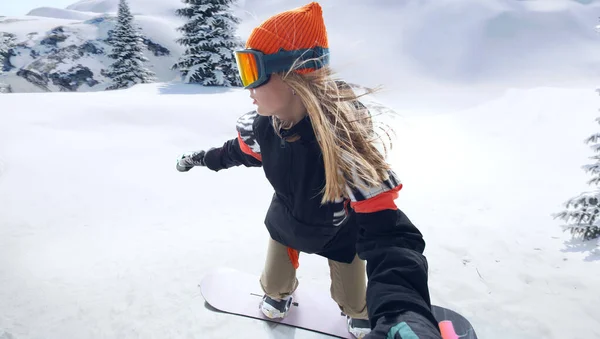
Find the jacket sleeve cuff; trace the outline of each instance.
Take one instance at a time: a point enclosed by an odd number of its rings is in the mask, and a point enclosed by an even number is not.
[[[221,162],[221,158],[222,148],[210,148],[206,153],[204,159],[207,168],[214,171],[218,171],[222,169],[224,169]]]

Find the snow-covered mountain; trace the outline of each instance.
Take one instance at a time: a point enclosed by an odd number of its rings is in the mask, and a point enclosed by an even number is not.
[[[107,41],[110,32],[114,27],[116,20],[116,13],[112,12],[103,14],[69,9],[65,10],[45,7],[32,10],[28,16],[15,18],[6,17],[0,21],[0,30],[13,34],[16,39],[16,47],[12,49],[11,57],[4,64],[5,73],[3,82],[11,84],[13,92],[48,91],[79,91],[104,90],[107,78],[102,74],[111,62],[107,55],[111,48]],[[177,75],[169,69],[182,51],[181,47],[175,43],[176,36],[176,28],[179,23],[175,17],[167,18],[152,15],[138,14],[135,22],[143,31],[146,48],[145,55],[149,60],[149,68],[156,72],[160,80],[165,81],[172,79]]]
[[[600,2],[591,0],[544,1],[496,0],[431,1],[401,0],[346,1],[322,0],[329,33],[333,64],[339,72],[353,82],[371,86],[380,84],[407,91],[431,88],[446,83],[458,83],[468,86],[502,82],[514,86],[541,85],[559,85],[587,81],[600,75],[600,35],[595,30],[600,12]],[[21,17],[0,17],[0,31],[16,35],[17,43],[11,57],[3,66],[6,73],[0,81],[10,83],[15,92],[72,90],[83,91],[103,90],[106,78],[102,74],[109,63],[106,54],[110,47],[105,41],[114,24],[118,0],[83,0],[63,9],[48,7],[38,8]],[[183,5],[179,0],[130,0],[130,7],[146,38],[146,55],[150,60],[150,68],[157,73],[159,81],[179,80],[178,73],[169,69],[184,50],[175,41],[180,35],[175,29],[182,24],[182,19],[175,16],[174,11]],[[238,33],[244,40],[253,27],[274,13],[305,4],[308,0],[238,0],[236,13],[242,20]],[[378,63],[383,59],[394,59],[393,68],[378,68],[371,72],[364,72],[360,66],[364,63]]]

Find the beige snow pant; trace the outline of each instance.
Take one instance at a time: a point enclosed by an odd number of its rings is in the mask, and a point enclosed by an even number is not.
[[[367,283],[365,262],[356,256],[353,262],[349,264],[338,262],[328,259],[331,283],[330,291],[332,299],[337,303],[343,313],[353,318],[362,319],[368,319],[366,303],[366,287]],[[265,294],[272,298],[278,299],[290,295],[295,291],[299,284],[298,280],[296,277],[296,271],[288,255],[287,247],[269,238],[269,242],[267,256],[264,269],[261,275],[260,280],[261,286]]]

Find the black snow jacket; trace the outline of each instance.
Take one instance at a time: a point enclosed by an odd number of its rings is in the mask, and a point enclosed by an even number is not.
[[[271,204],[264,221],[272,238],[286,246],[301,252],[317,254],[338,261],[350,263],[356,254],[367,263],[367,307],[372,328],[378,325],[371,337],[378,338],[384,334],[381,329],[390,328],[399,322],[406,322],[413,327],[422,329],[419,338],[439,338],[437,323],[431,312],[430,298],[428,290],[428,264],[423,254],[425,243],[420,232],[393,202],[402,186],[396,175],[390,170],[390,179],[369,190],[349,190],[350,199],[341,199],[337,202],[321,205],[322,191],[325,181],[325,174],[322,154],[308,116],[290,129],[280,131],[281,137],[274,130],[271,117],[260,116],[254,111],[242,116],[237,123],[237,137],[227,141],[220,147],[207,150],[204,159],[205,165],[212,170],[217,171],[235,166],[262,167],[274,190]]]

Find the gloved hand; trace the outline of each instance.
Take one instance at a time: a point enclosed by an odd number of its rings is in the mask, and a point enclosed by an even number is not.
[[[425,318],[414,312],[409,311],[395,317],[391,316],[387,316],[379,318],[375,327],[371,332],[364,337],[364,339],[385,339],[389,338],[398,339],[412,338],[427,339],[442,339],[441,334],[438,328]]]
[[[196,152],[188,153],[181,156],[177,163],[176,167],[178,171],[183,172],[187,172],[192,168],[196,166],[206,166],[204,159],[206,152],[204,151],[198,151]]]

